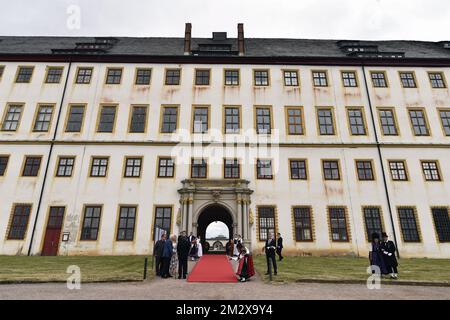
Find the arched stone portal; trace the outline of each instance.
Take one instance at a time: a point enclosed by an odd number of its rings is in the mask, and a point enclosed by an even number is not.
[[[203,241],[206,240],[206,230],[210,223],[217,221],[221,221],[228,227],[229,233],[229,237],[232,238],[234,233],[233,232],[233,217],[231,213],[223,206],[219,204],[212,204],[203,209],[198,217],[197,224],[197,235],[200,236]]]
[[[221,221],[228,225],[230,238],[235,234],[240,234],[242,237],[246,246],[251,247],[250,222],[249,224],[250,198],[253,191],[248,188],[249,181],[240,179],[188,179],[182,181],[183,187],[179,189],[181,209],[179,218],[177,221],[179,229],[188,233],[192,232],[201,237],[204,241],[207,226],[210,222],[217,221]]]

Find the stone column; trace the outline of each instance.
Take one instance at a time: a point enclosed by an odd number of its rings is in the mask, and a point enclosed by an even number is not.
[[[192,231],[193,226],[192,228],[194,222],[196,222],[197,221],[193,221],[193,194],[189,194],[188,203],[188,228],[187,232],[188,236],[191,230]]]
[[[243,206],[243,238],[244,240],[248,240],[249,238],[248,230],[249,226],[248,227],[249,222],[248,215],[248,208],[247,199],[244,199],[242,206]]]
[[[245,238],[244,234],[244,230],[245,226],[243,225],[242,212],[242,198],[240,194],[238,194],[237,197],[237,205],[238,209],[237,218],[237,231],[236,233],[241,235],[243,238],[243,239]]]

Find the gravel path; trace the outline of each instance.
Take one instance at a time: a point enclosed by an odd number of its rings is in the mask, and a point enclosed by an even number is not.
[[[52,299],[56,300],[63,299],[174,299],[178,300],[195,299],[212,299],[216,300],[233,299],[237,297],[244,297],[251,300],[263,299],[299,299],[303,300],[314,299],[334,300],[339,299],[441,299],[450,300],[450,287],[430,287],[418,286],[384,285],[378,290],[370,290],[363,284],[328,284],[310,283],[276,284],[271,285],[262,282],[257,275],[252,281],[245,283],[189,283],[184,280],[158,278],[152,281],[140,282],[108,283],[92,283],[82,284],[80,290],[68,290],[65,283],[25,284],[16,284],[0,285],[0,300],[15,299]],[[189,262],[189,270],[195,263]],[[194,295],[186,293],[196,293]]]

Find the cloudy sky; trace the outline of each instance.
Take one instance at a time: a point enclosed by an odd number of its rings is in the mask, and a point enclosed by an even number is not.
[[[218,221],[219,222],[214,222],[210,224],[207,228],[206,233],[206,237],[207,239],[215,237],[221,235],[228,237],[229,235],[228,227],[222,222]]]
[[[212,31],[226,31],[232,36],[236,36],[236,23],[244,22],[246,37],[318,38],[325,39],[389,39],[450,40],[450,1],[446,0],[256,0],[229,0],[223,1],[205,0],[34,0],[4,0],[0,13],[0,35],[54,35],[77,36],[81,35],[182,37],[184,32],[184,22],[193,23],[193,37],[209,37]]]

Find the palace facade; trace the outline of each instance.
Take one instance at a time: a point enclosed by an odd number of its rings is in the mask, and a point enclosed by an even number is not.
[[[224,221],[231,234],[241,234],[247,246],[259,252],[270,232],[282,233],[286,253],[301,255],[329,255],[348,254],[367,257],[371,233],[386,231],[396,243],[401,257],[450,258],[450,88],[450,42],[265,39],[244,38],[243,25],[238,24],[238,38],[229,38],[224,32],[214,32],[212,38],[191,38],[191,24],[186,24],[185,38],[140,38],[0,37],[0,255],[126,255],[151,253],[155,236],[161,228],[172,234],[184,230],[205,237],[206,228],[213,221]]]

